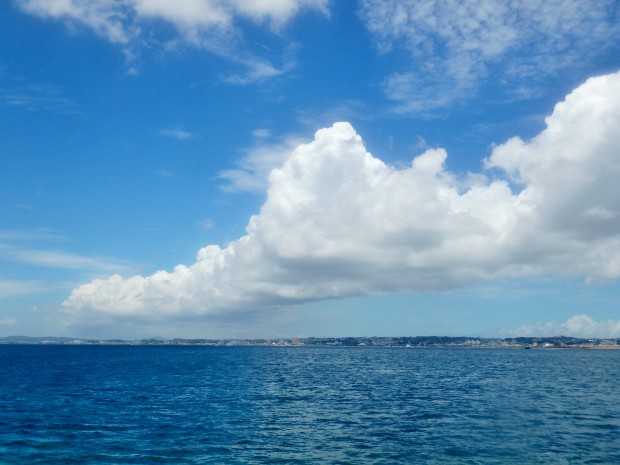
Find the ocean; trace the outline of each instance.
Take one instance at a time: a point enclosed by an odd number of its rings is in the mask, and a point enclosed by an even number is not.
[[[22,345],[1,345],[0,350],[0,464],[417,464],[620,464],[620,351],[561,349],[537,349],[531,350],[440,348],[209,347]]]

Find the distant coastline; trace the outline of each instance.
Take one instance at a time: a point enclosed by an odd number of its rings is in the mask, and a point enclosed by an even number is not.
[[[603,339],[599,338],[578,338],[565,336],[547,337],[480,338],[474,337],[430,336],[396,337],[300,337],[265,339],[246,339],[154,338],[134,340],[112,339],[98,339],[59,337],[0,336],[0,344],[31,345],[120,345],[143,346],[252,346],[291,347],[389,347],[422,348],[434,347],[441,348],[453,347],[472,348],[542,349],[562,348],[583,349],[620,349],[620,338]]]

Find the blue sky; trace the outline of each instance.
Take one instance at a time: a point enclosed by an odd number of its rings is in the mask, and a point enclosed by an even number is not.
[[[79,337],[263,337],[371,335],[566,335],[620,337],[620,152],[620,1],[473,1],[183,0],[14,0],[0,6],[0,335],[69,335]]]

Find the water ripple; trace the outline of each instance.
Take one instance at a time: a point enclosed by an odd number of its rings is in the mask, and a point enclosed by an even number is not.
[[[413,349],[365,348],[279,348],[0,346],[0,464],[362,464],[606,464],[620,464],[620,394],[616,386],[620,373],[620,351]]]

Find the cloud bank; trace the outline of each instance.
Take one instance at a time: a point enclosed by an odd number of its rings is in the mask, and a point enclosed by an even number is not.
[[[561,101],[546,120],[546,128],[532,140],[513,138],[495,147],[484,163],[484,171],[462,180],[445,169],[446,151],[440,148],[426,150],[403,169],[393,168],[367,152],[361,138],[350,124],[342,122],[317,132],[313,141],[296,147],[281,167],[271,171],[266,200],[259,213],[249,220],[246,235],[224,247],[209,245],[199,250],[194,264],[145,276],[100,278],[75,289],[62,305],[69,321],[148,319],[190,318],[270,308],[309,301],[381,293],[451,289],[494,278],[545,275],[572,277],[580,276],[590,281],[614,280],[620,275],[620,73],[591,78]]]
[[[579,69],[584,60],[593,60],[602,51],[616,46],[620,32],[617,1],[609,0],[593,2],[586,0],[519,0],[508,2],[488,0],[361,0],[358,14],[374,38],[379,51],[403,50],[410,56],[410,65],[390,74],[384,81],[385,94],[397,103],[400,112],[415,112],[447,107],[455,101],[472,95],[488,79],[501,84],[514,98],[526,97],[538,92],[536,88],[541,76],[556,75],[559,71]]]

